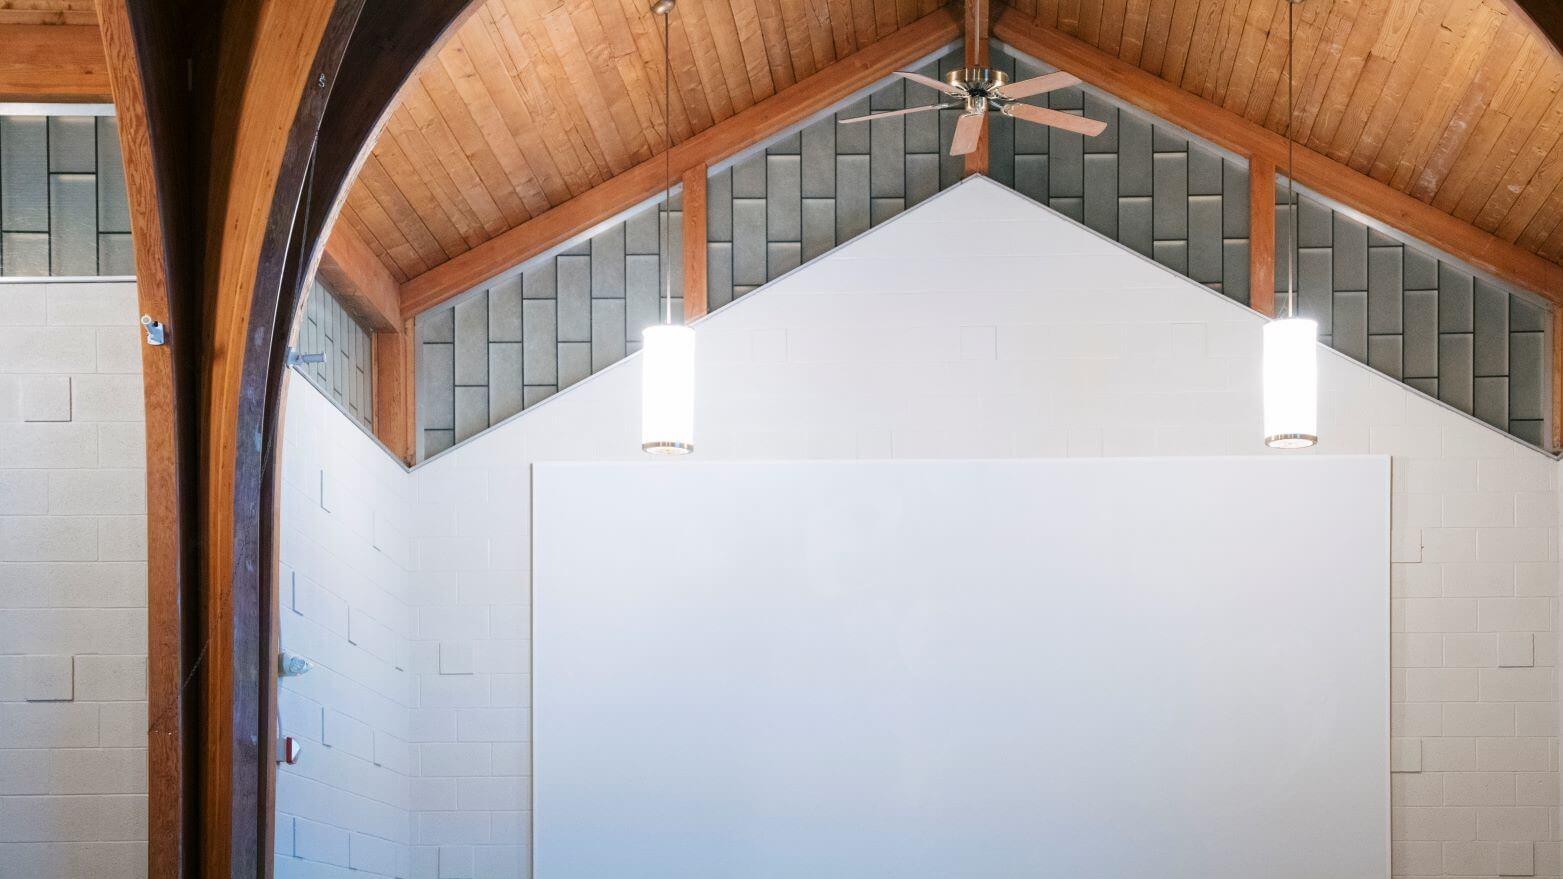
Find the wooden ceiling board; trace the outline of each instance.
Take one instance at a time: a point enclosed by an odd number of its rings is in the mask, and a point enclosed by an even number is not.
[[[665,148],[664,112],[669,116],[674,144],[687,140],[943,7],[949,0],[682,0],[670,19],[672,84],[671,104],[664,108],[663,21],[648,10],[649,0],[488,0],[422,65],[402,93],[343,211],[354,230],[399,281],[414,277],[588,191],[660,154]]]
[[[0,25],[67,25],[96,26],[98,22],[94,0],[0,0]]]
[[[681,144],[946,5],[949,0],[682,0],[671,20],[672,104],[663,107],[662,21],[647,10],[647,0],[484,0],[481,7],[421,69],[405,91],[344,211],[356,233],[398,279],[414,278],[658,156],[665,147],[664,113],[671,117],[672,141]],[[1538,254],[1563,257],[1563,56],[1503,0],[1237,0],[1014,0],[1008,8],[1282,135],[1291,118],[1297,141],[1414,198]],[[0,15],[26,7],[37,13],[89,9],[76,0],[0,0]],[[1289,102],[1285,61],[1295,51],[1297,83]],[[1287,11],[1295,17],[1295,46],[1287,32]]]
[[[1504,0],[1305,0],[1293,7],[1284,0],[1016,0],[1009,8],[1282,135],[1290,117],[1298,142],[1415,198],[1550,259],[1563,256],[1563,56]],[[1286,64],[1289,49],[1296,54],[1295,112],[1288,104]],[[1289,7],[1295,19],[1295,37],[1286,30]]]

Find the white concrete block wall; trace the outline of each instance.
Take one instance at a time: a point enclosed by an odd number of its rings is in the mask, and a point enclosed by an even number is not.
[[[410,874],[411,747],[409,726],[413,695],[409,643],[412,621],[408,607],[410,544],[407,516],[413,507],[407,472],[311,385],[290,373],[284,425],[282,534],[280,584],[282,647],[316,664],[307,674],[280,680],[279,711],[283,732],[303,742],[298,764],[278,768],[277,877],[404,877]]]
[[[974,180],[700,324],[697,453],[702,459],[1267,454],[1260,440],[1260,317],[1124,251],[988,182]],[[1559,876],[1556,657],[1558,462],[1341,357],[1321,350],[1321,445],[1307,454],[1383,453],[1393,455],[1393,854],[1395,876]],[[539,460],[638,459],[639,371],[634,358],[414,471],[416,555],[414,654],[420,701],[411,726],[418,771],[413,856],[416,877],[525,876],[528,789],[525,652],[516,642],[529,634],[528,465]],[[970,261],[949,259],[949,228],[962,228]],[[699,546],[670,523],[669,540]]]
[[[0,283],[0,877],[91,876],[98,879],[146,875],[146,521],[140,336],[133,283]]]

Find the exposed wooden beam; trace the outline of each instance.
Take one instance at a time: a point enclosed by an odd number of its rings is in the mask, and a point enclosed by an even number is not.
[[[1552,359],[1551,368],[1551,397],[1550,432],[1551,450],[1556,451],[1563,451],[1563,308],[1554,308],[1552,313],[1551,332]]]
[[[192,875],[193,845],[198,836],[194,806],[200,795],[195,755],[201,747],[182,684],[194,681],[194,652],[186,645],[186,628],[195,614],[186,604],[199,590],[190,537],[198,526],[193,477],[195,412],[177,403],[194,399],[188,367],[200,338],[170,331],[163,346],[141,345],[145,438],[147,522],[147,875],[180,879]],[[152,144],[147,92],[159,84],[142,75],[125,0],[100,0],[96,9],[103,18],[104,50],[113,63],[119,134],[133,234],[139,312],[171,330],[176,324],[170,272],[173,255],[164,236],[163,198]]]
[[[1249,197],[1250,307],[1268,316],[1275,316],[1275,224],[1276,220],[1275,165],[1264,158],[1253,158],[1250,163]]]
[[[372,335],[373,401],[372,421],[374,434],[388,449],[405,463],[412,463],[416,448],[415,422],[416,400],[414,322],[409,319],[402,324],[400,330],[376,332]]]
[[[111,100],[111,91],[102,35],[96,26],[0,24],[0,85],[0,101],[49,102],[107,102]]]
[[[1279,166],[1286,164],[1286,138],[1066,34],[1038,24],[1025,15],[1006,7],[994,23],[994,37],[1014,48],[1064,70],[1144,110],[1250,159],[1261,158]],[[1302,145],[1295,146],[1296,180],[1309,188],[1422,241],[1500,279],[1555,302],[1563,302],[1563,267],[1375,180]]]
[[[402,319],[398,284],[378,258],[347,224],[335,224],[319,261],[318,274],[331,293],[371,331],[373,382],[371,422],[374,435],[396,456],[410,464],[415,448],[412,426],[414,403],[412,321]]]
[[[990,45],[991,11],[989,0],[965,0],[962,23],[964,34],[964,62],[967,67],[987,67],[990,62]],[[987,174],[989,169],[990,149],[990,130],[993,122],[990,116],[982,126],[976,148],[964,157],[964,175]]]
[[[318,268],[318,274],[334,295],[374,332],[400,332],[402,325],[399,285],[382,263],[347,224],[339,223],[333,227]]]
[[[832,64],[801,81],[674,146],[669,157],[671,173],[681,176],[694,166],[714,164],[803,121],[876,82],[895,69],[922,58],[954,40],[960,33],[959,21],[948,9],[940,9]],[[402,312],[413,316],[475,287],[509,269],[587,231],[607,217],[614,216],[655,195],[664,186],[665,160],[660,154],[478,246],[407,281],[401,288]]]
[[[335,204],[346,187],[344,168],[368,148],[368,137],[407,76],[468,0],[226,0],[192,4],[150,0],[97,0],[120,124],[141,306],[168,329],[167,343],[144,353],[147,376],[149,551],[149,875],[174,879],[197,876],[263,879],[271,874],[275,727],[271,690],[275,674],[277,468],[288,322],[323,243],[331,211],[300,209],[313,196]],[[338,77],[351,44],[358,46],[352,76]],[[339,110],[338,124],[322,125],[328,106]]]
[[[707,193],[708,169],[703,163],[686,171],[683,176],[682,194],[683,202],[682,246],[683,252],[683,294],[684,318],[687,323],[705,315],[708,307],[707,271],[708,267]]]

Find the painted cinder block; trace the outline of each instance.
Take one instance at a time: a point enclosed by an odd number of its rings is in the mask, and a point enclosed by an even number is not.
[[[22,672],[25,681],[24,698],[31,702],[71,701],[74,697],[74,683],[71,656],[58,656],[35,655],[22,658]]]
[[[313,861],[344,867],[349,866],[349,832],[341,828],[298,817],[294,826],[294,851],[298,857]]]
[[[22,420],[32,422],[67,422],[72,420],[72,386],[70,377],[61,375],[38,375],[34,376],[22,376],[20,380],[21,396],[20,411]]]
[[[1499,843],[1498,864],[1497,874],[1501,876],[1535,876],[1535,844],[1531,842],[1522,842],[1510,841]]]
[[[473,643],[469,641],[441,641],[439,645],[438,653],[439,675],[471,675],[475,670]]]
[[[1515,729],[1513,706],[1508,704],[1481,702],[1447,702],[1442,705],[1442,719],[1441,734],[1448,736],[1513,736]]]
[[[147,698],[146,658],[140,655],[101,655],[88,654],[74,656],[75,697],[82,701],[104,702],[113,701],[139,701]]]
[[[325,709],[322,742],[325,746],[337,749],[372,762],[374,753],[373,738],[373,729],[366,723],[327,706]]]

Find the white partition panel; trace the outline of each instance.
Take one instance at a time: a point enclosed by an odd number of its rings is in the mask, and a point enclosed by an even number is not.
[[[534,467],[534,860],[537,879],[596,877],[752,879],[759,877],[1188,877],[1192,879],[1381,879],[1389,874],[1389,459],[1371,456],[1019,461],[559,464]]]

